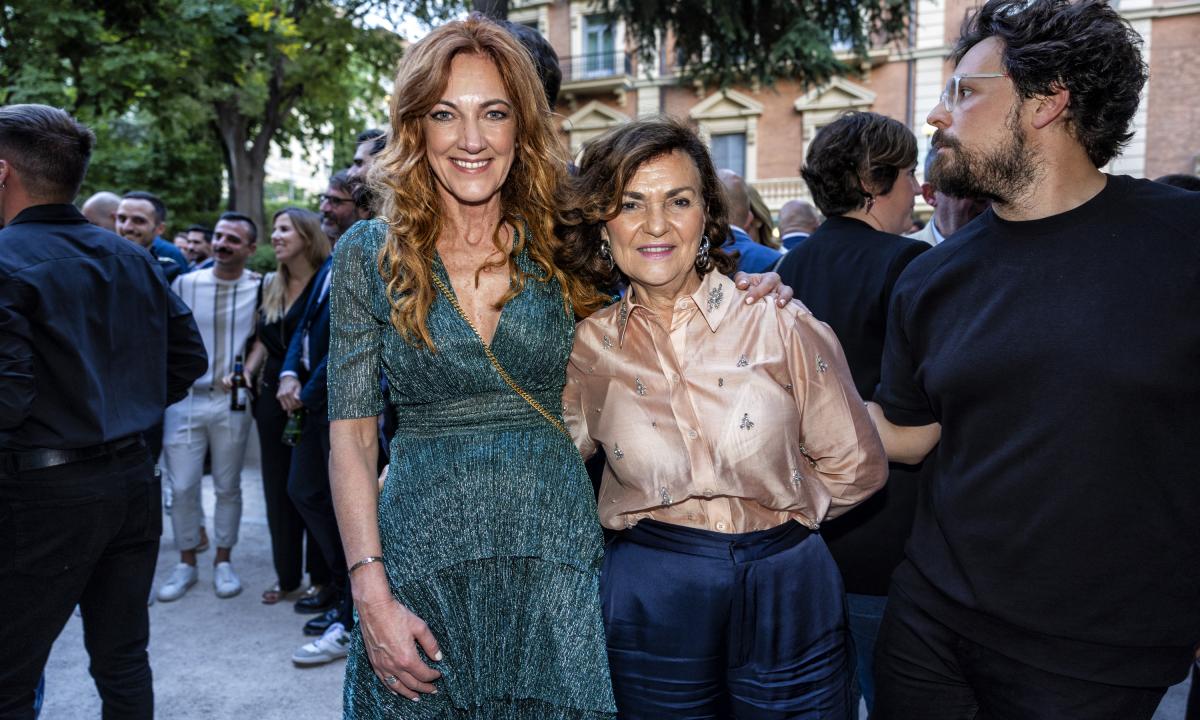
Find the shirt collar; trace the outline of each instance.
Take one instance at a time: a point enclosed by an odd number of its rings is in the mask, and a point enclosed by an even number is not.
[[[934,246],[940,244],[946,239],[937,227],[934,217],[931,216],[928,222],[931,229],[934,240]]]
[[[735,301],[736,289],[732,280],[717,271],[711,271],[702,278],[700,286],[688,298],[697,308],[712,332],[716,332],[724,317],[728,314],[729,308]],[[639,309],[643,312],[648,312],[644,305],[638,304],[633,297],[633,290],[631,286],[622,298],[618,312],[618,344],[623,345],[629,320],[635,310]]]
[[[27,207],[15,216],[7,225],[14,225],[24,223],[53,223],[57,224],[74,223],[87,223],[88,221],[74,205],[64,203],[62,204],[44,204]]]

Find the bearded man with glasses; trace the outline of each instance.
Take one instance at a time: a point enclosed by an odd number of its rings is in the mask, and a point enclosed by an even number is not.
[[[991,210],[909,264],[893,290],[880,384],[869,407],[891,459],[914,464],[929,455],[935,470],[920,502],[904,561],[896,571],[877,647],[875,720],[999,718],[1151,719],[1167,687],[1185,678],[1200,634],[1200,526],[1194,518],[1200,506],[1200,411],[1200,229],[1200,195],[1100,170],[1124,147],[1146,78],[1140,38],[1109,4],[1095,0],[990,0],[968,22],[953,54],[956,71],[927,121],[936,127],[931,181],[948,195],[989,197]]]
[[[369,213],[361,212],[354,201],[352,180],[344,170],[330,177],[327,189],[319,198],[319,208],[322,229],[330,239],[331,244],[335,243],[348,228],[359,220],[369,218]]]

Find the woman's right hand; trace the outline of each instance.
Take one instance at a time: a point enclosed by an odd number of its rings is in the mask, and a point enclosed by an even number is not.
[[[441,677],[441,673],[425,664],[417,651],[417,644],[434,662],[443,659],[438,644],[425,622],[399,602],[387,592],[385,597],[378,600],[356,600],[355,605],[364,642],[371,665],[379,680],[393,693],[417,701],[421,693],[436,693],[437,689],[432,683]],[[388,685],[388,676],[394,676],[398,681]]]

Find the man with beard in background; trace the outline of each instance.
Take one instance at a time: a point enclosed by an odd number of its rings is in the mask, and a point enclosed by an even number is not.
[[[893,291],[880,387],[869,407],[892,460],[916,464],[933,450],[934,474],[920,501],[905,560],[895,572],[876,654],[877,694],[872,720],[990,718],[1150,719],[1167,687],[1185,678],[1200,632],[1200,526],[1194,517],[1200,505],[1200,411],[1200,249],[1200,196],[1156,183],[1100,172],[1126,142],[1147,74],[1137,35],[1111,6],[1098,0],[990,0],[969,18],[952,57],[958,65],[928,121],[936,127],[932,182],[948,195],[990,197],[992,209],[908,265]]]

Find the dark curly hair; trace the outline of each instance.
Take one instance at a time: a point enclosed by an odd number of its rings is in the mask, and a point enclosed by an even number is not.
[[[992,36],[1004,42],[1002,62],[1019,95],[1024,99],[1053,93],[1059,87],[1068,89],[1067,125],[1097,168],[1110,161],[1133,136],[1129,128],[1139,103],[1139,95],[1147,79],[1147,69],[1140,51],[1142,39],[1105,0],[991,0],[965,19],[960,38],[951,56],[956,63],[976,44]]]
[[[676,119],[664,117],[640,119],[617,127],[587,144],[580,161],[578,174],[561,185],[555,231],[563,241],[555,264],[564,271],[586,279],[597,287],[612,287],[625,278],[600,255],[601,229],[605,222],[619,213],[625,188],[644,164],[674,151],[682,152],[691,158],[698,171],[705,216],[704,234],[709,238],[710,246],[707,262],[696,264],[696,271],[702,276],[714,269],[727,274],[735,267],[734,258],[718,248],[724,243],[730,229],[725,219],[727,205],[724,190],[705,144],[691,128]]]
[[[915,136],[905,125],[894,119],[872,112],[848,112],[820,130],[810,145],[801,174],[809,188],[815,204],[826,217],[837,216],[864,207],[874,196],[888,194],[902,171],[916,162],[917,150]]]

